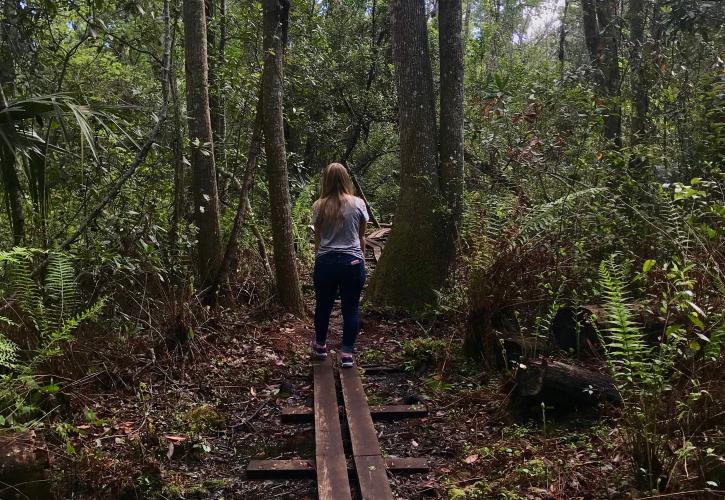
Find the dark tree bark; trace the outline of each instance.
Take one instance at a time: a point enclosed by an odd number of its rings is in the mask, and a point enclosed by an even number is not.
[[[225,136],[226,132],[225,103],[221,74],[223,70],[225,59],[226,33],[225,0],[206,0],[208,60],[209,70],[209,100],[213,138],[215,163],[224,168],[225,158]]]
[[[585,39],[592,63],[597,72],[596,81],[600,96],[605,101],[606,113],[604,119],[604,136],[614,147],[621,147],[621,112],[620,107],[616,102],[620,94],[620,73],[619,68],[618,29],[616,21],[618,5],[618,0],[582,0],[583,24]]]
[[[18,175],[16,169],[16,158],[15,151],[6,143],[6,139],[0,138],[0,170],[11,221],[14,245],[23,245],[25,241],[25,218],[23,204],[23,196]],[[14,25],[16,21],[17,13],[15,2],[8,1],[3,4],[2,19],[0,23],[0,111],[8,106],[8,96],[13,97],[15,86],[15,60],[11,45],[16,36]],[[7,129],[7,134],[12,136],[14,125],[8,117],[7,123],[1,123],[0,127]]]
[[[10,215],[13,237],[13,244],[17,246],[25,245],[25,218],[23,206],[23,197],[16,169],[16,158],[13,150],[2,143],[0,145],[0,170]],[[0,103],[0,111],[4,105]]]
[[[566,44],[566,28],[567,16],[569,8],[570,2],[569,0],[565,0],[562,16],[559,37],[558,59],[560,64],[560,78],[563,78],[564,70],[564,65],[566,54],[565,48]]]
[[[464,69],[462,31],[462,17],[461,0],[448,0],[441,3],[439,15],[440,77],[440,149],[441,171],[441,187],[452,215],[452,222],[456,230],[462,214],[463,183],[464,175]]]
[[[427,34],[427,18],[423,0],[395,0],[391,4],[394,61],[398,88],[400,151],[400,193],[392,231],[369,289],[370,298],[379,305],[415,311],[435,302],[435,291],[443,285],[449,265],[449,250],[445,196],[441,192],[438,160],[436,120],[432,73]]]
[[[643,47],[645,40],[646,0],[630,0],[629,6],[630,40],[631,45],[630,54],[630,62],[632,70],[632,93],[634,101],[635,114],[632,119],[632,144],[639,144],[647,134],[647,120],[649,101],[643,55]]]
[[[186,78],[188,124],[191,147],[192,182],[195,221],[198,228],[197,241],[197,269],[202,290],[206,288],[212,283],[219,265],[221,246],[218,197],[208,90],[208,70],[206,24],[204,0],[184,0],[183,11],[185,34]]]
[[[276,285],[278,297],[281,304],[287,311],[300,315],[304,311],[293,236],[283,117],[283,53],[285,48],[289,5],[289,0],[263,0],[264,24],[264,64],[262,86],[264,146],[267,160],[266,165],[270,199]]]

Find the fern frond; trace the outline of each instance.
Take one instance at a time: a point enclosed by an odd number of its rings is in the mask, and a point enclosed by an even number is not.
[[[54,252],[49,257],[44,284],[45,291],[48,295],[47,313],[49,330],[53,331],[61,329],[66,319],[74,314],[79,306],[79,294],[75,279],[75,272],[71,259],[66,253]]]
[[[631,389],[637,382],[650,380],[653,374],[647,362],[650,354],[650,349],[644,341],[641,327],[634,321],[626,291],[627,282],[623,268],[615,260],[616,256],[612,255],[608,259],[601,262],[599,270],[599,283],[603,290],[604,300],[604,320],[607,327],[608,339],[603,342],[606,348],[607,357],[614,376],[621,390]]]
[[[38,286],[32,276],[32,264],[34,255],[40,251],[32,249],[18,247],[8,252],[0,252],[0,263],[5,264],[6,279],[10,289],[17,296],[17,304],[30,318],[37,331],[43,332],[46,328],[44,303]]]
[[[591,201],[608,191],[603,187],[593,187],[570,193],[548,203],[542,204],[532,208],[528,213],[522,222],[519,237],[520,240],[528,239],[538,234],[548,231],[555,225],[561,223],[562,219],[567,218],[570,212],[582,201]]]
[[[65,321],[60,329],[51,332],[46,335],[43,347],[39,350],[35,361],[36,363],[48,358],[62,354],[61,345],[70,342],[74,339],[73,333],[84,321],[95,318],[100,312],[107,302],[107,298],[103,297],[91,306],[85,309],[74,316],[69,318]]]
[[[11,369],[15,368],[18,358],[19,347],[14,342],[7,338],[4,334],[0,333],[0,367]]]

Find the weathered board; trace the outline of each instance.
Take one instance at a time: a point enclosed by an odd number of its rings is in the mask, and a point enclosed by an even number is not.
[[[254,480],[315,479],[315,460],[289,459],[291,460],[251,460],[247,468],[247,479]],[[389,472],[406,474],[423,473],[430,471],[425,458],[409,458],[387,457],[383,459],[386,468]],[[355,471],[352,467],[348,467],[348,475],[354,475]]]
[[[428,408],[424,405],[382,405],[370,407],[370,411],[373,421],[386,420],[396,420],[408,418],[418,418],[428,416]],[[306,423],[313,422],[314,418],[314,410],[309,407],[283,407],[281,413],[280,418],[282,423]]]
[[[329,357],[323,361],[313,361],[314,393],[316,461],[316,473],[318,489],[318,496],[320,500],[342,500],[351,499],[351,492],[348,477],[346,461],[343,447],[341,430],[332,364]]]
[[[355,466],[363,500],[393,500],[393,496],[379,444],[362,383],[358,370],[354,368],[340,370],[340,377]]]

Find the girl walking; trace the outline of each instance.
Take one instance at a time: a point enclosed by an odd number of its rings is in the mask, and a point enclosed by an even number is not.
[[[315,244],[316,256],[313,275],[316,303],[314,320],[316,336],[311,345],[313,358],[324,359],[327,355],[326,343],[331,312],[339,289],[343,319],[343,329],[341,363],[342,368],[353,367],[354,344],[359,331],[359,302],[365,279],[364,238],[367,222],[369,218],[366,206],[363,200],[353,195],[353,185],[346,168],[341,163],[332,163],[324,169],[321,196],[312,206],[312,220],[315,230]]]

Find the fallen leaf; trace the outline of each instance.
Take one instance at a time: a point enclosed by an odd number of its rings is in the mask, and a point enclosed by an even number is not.
[[[479,457],[479,455],[477,454],[472,454],[474,455],[470,455],[464,459],[464,462],[468,464],[471,464],[477,461]]]
[[[174,442],[182,442],[184,441],[188,438],[184,436],[172,435],[165,435],[164,437],[168,440]]]

